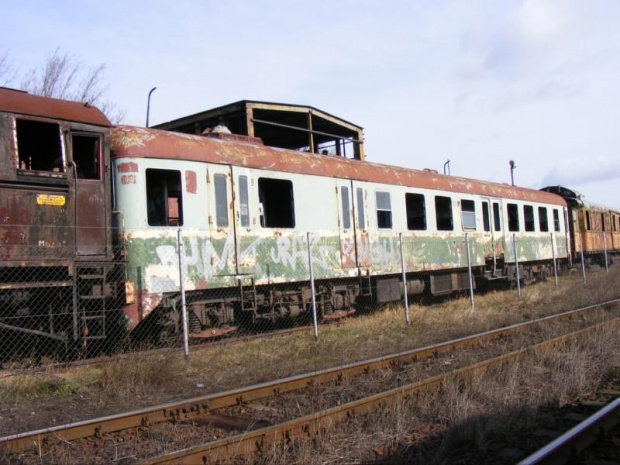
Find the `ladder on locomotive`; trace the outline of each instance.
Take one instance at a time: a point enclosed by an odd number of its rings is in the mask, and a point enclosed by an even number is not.
[[[240,290],[241,310],[243,312],[251,312],[256,315],[257,311],[257,295],[254,277],[253,276],[249,277],[251,282],[248,286],[244,286],[243,280],[238,278],[239,292]]]
[[[74,275],[76,293],[75,310],[78,314],[73,316],[76,324],[74,338],[83,340],[104,339],[106,336],[106,267],[102,265],[93,265],[83,266],[76,266],[76,271]]]

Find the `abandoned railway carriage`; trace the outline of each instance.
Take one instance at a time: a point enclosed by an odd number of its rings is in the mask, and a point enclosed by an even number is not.
[[[99,110],[83,104],[33,96],[23,92],[0,88],[0,337],[5,353],[18,346],[30,350],[24,339],[33,338],[79,345],[90,339],[105,339],[113,321],[119,324],[118,311],[119,307],[114,295],[124,280],[121,274],[119,283],[110,278],[116,265],[111,239],[109,148],[110,123]],[[109,308],[115,308],[115,315],[110,319]]]
[[[529,281],[552,274],[553,255],[567,265],[569,245],[565,224],[566,204],[562,197],[546,192],[364,162],[339,156],[320,155],[264,146],[260,139],[230,134],[189,135],[151,129],[120,126],[111,130],[116,208],[124,214],[123,234],[127,255],[130,305],[125,312],[132,328],[147,320],[174,321],[178,309],[179,277],[176,244],[178,229],[182,234],[184,271],[191,327],[198,336],[212,333],[216,327],[231,326],[243,316],[255,320],[299,316],[310,309],[308,239],[317,289],[317,304],[321,317],[351,312],[370,300],[374,303],[397,301],[402,297],[401,260],[401,236],[408,294],[442,294],[469,288],[467,242],[470,246],[470,262],[478,282],[516,279],[518,262],[520,278]]]

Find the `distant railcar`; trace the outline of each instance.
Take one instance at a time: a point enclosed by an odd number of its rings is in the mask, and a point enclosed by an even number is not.
[[[605,265],[605,255],[610,263],[620,254],[620,211],[613,208],[587,202],[580,193],[562,186],[550,186],[542,189],[542,190],[560,195],[567,201],[568,209],[567,217],[570,231],[571,249],[573,253],[572,260],[580,263],[582,251],[587,263]]]
[[[98,109],[78,103],[34,96],[23,92],[0,87],[0,333],[5,351],[30,349],[22,340],[32,337],[68,344],[82,345],[89,340],[107,338],[106,327],[119,320],[118,315],[110,316],[106,309],[122,280],[111,280],[111,270],[117,266],[111,241],[111,206],[109,144],[110,122]]]
[[[111,130],[116,207],[124,217],[122,234],[126,249],[129,305],[125,312],[132,329],[148,320],[178,321],[179,277],[175,242],[179,228],[183,235],[190,324],[197,334],[232,325],[241,317],[257,320],[297,317],[308,312],[311,295],[308,280],[308,235],[318,293],[318,306],[321,317],[353,312],[370,300],[373,304],[400,300],[403,293],[400,247],[402,237],[408,294],[440,295],[469,288],[467,241],[470,248],[469,260],[478,285],[495,280],[513,281],[519,278],[527,282],[553,274],[553,256],[561,266],[568,266],[570,243],[565,222],[567,204],[562,197],[547,192],[353,160],[335,156],[318,155],[264,146],[259,139],[229,134],[189,135],[120,125]]]

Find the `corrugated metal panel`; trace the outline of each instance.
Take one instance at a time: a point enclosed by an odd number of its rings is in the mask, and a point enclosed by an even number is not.
[[[32,95],[25,92],[4,88],[0,88],[0,111],[64,120],[109,127],[111,124],[104,114],[97,108],[81,103],[43,97]]]
[[[111,133],[112,146],[117,157],[176,159],[216,163],[262,169],[276,170],[285,172],[324,176],[453,192],[552,204],[566,206],[566,202],[559,196],[546,192],[501,184],[443,175],[432,172],[409,169],[330,156],[306,154],[251,143],[233,142],[197,136],[126,126],[114,127]]]

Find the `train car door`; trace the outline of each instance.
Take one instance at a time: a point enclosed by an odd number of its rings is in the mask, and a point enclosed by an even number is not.
[[[505,258],[505,249],[506,245],[505,238],[505,227],[503,219],[503,204],[501,199],[490,198],[492,199],[487,199],[490,203],[490,216],[492,236],[494,262],[493,263],[493,271],[494,275],[502,269]]]
[[[339,219],[340,252],[342,268],[353,268],[357,267],[357,253],[355,243],[355,219],[353,213],[352,182],[347,180],[336,180],[336,189]]]
[[[236,274],[235,239],[233,213],[232,173],[230,166],[210,165],[207,172],[208,188],[209,216],[208,221],[210,232],[211,262],[212,276],[217,277],[231,276]]]
[[[366,268],[371,267],[372,261],[370,239],[368,229],[367,198],[367,191],[362,184],[356,182],[352,182],[352,194],[354,201],[355,239],[356,251],[358,266]]]
[[[75,244],[76,254],[86,256],[105,255],[107,251],[107,220],[109,208],[108,202],[109,196],[106,192],[106,174],[103,168],[104,141],[103,134],[88,132],[72,132],[70,136],[71,158],[75,188],[75,213],[76,233]]]
[[[236,271],[237,275],[251,275],[256,272],[257,252],[256,248],[260,239],[257,231],[258,225],[258,218],[256,214],[258,202],[256,188],[254,187],[255,181],[250,170],[246,168],[232,167],[234,194],[234,200],[233,204],[235,229]]]

